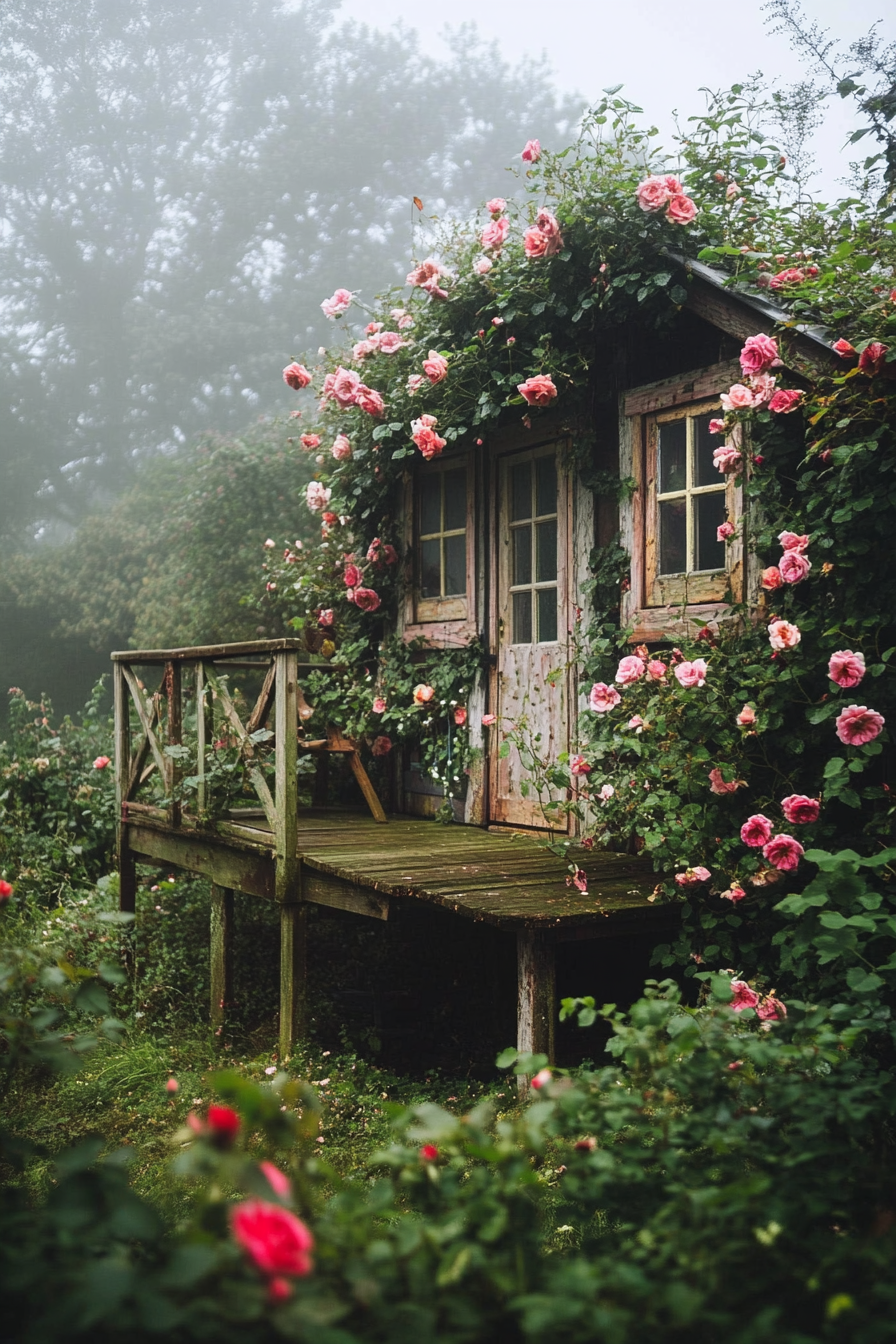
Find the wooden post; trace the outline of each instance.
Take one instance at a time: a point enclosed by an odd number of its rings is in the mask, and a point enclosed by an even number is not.
[[[281,1065],[291,1055],[296,1039],[304,1035],[306,1024],[306,953],[307,905],[297,903],[286,903],[281,906],[281,979],[279,1044]]]
[[[201,660],[196,663],[195,676],[197,751],[197,765],[196,772],[199,782],[197,789],[197,811],[201,817],[207,812],[210,800],[206,783],[206,754],[212,734],[212,721],[211,702],[208,698],[204,664]]]
[[[167,699],[167,745],[182,746],[183,728],[181,662],[172,660],[166,663],[165,683]],[[182,773],[181,763],[174,758],[166,757],[167,762],[166,779],[166,786],[169,797],[168,820],[171,827],[179,827],[181,822],[181,803],[174,798]]]
[[[124,674],[124,665],[117,660],[113,667],[114,692],[116,801],[116,817],[119,884],[119,907],[122,912],[134,913],[136,897],[136,863],[128,847],[126,813],[128,783],[131,771],[130,726],[130,697]]]
[[[520,929],[517,935],[518,997],[517,1022],[517,1047],[520,1052],[546,1054],[550,1063],[554,1061],[555,987],[555,957],[553,944],[540,932],[529,929]],[[528,1094],[529,1077],[521,1075],[518,1084],[521,1097]]]
[[[298,802],[296,769],[298,719],[297,712],[297,657],[294,651],[276,652],[275,727],[275,800],[276,816],[275,843],[276,855],[275,897],[280,902],[301,899],[296,889],[297,869],[296,851],[297,847]]]
[[[234,891],[212,883],[211,890],[210,929],[210,1020],[213,1027],[223,1026],[233,999],[233,943]]]

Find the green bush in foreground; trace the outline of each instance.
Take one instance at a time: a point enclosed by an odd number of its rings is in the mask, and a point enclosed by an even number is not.
[[[0,1204],[0,1282],[9,1337],[25,1344],[84,1340],[259,1341],[291,1339],[330,1344],[513,1340],[637,1344],[655,1338],[703,1343],[774,1338],[782,1344],[888,1340],[896,1335],[896,1193],[890,1157],[890,1125],[895,1099],[888,1010],[861,985],[828,995],[828,1006],[790,1001],[786,1019],[734,1010],[730,974],[705,974],[706,1002],[686,1009],[672,983],[652,984],[628,1014],[601,1009],[612,1026],[611,1063],[567,1077],[538,1072],[529,1105],[497,1121],[487,1101],[460,1117],[437,1105],[391,1108],[396,1137],[365,1172],[347,1179],[328,1164],[319,1142],[323,1106],[315,1088],[282,1072],[261,1086],[230,1070],[214,1079],[219,1100],[172,1136],[174,1176],[189,1187],[185,1221],[172,1228],[128,1185],[128,1148],[102,1157],[102,1140],[84,1140],[58,1158],[48,1198],[29,1202],[21,1178],[9,1180]],[[78,1028],[78,1014],[106,1015],[103,987],[98,977],[61,966],[44,950],[6,948],[0,973],[7,1087],[14,1068],[73,1062],[89,1042]],[[819,856],[819,875],[805,905],[783,902],[792,935],[836,968],[873,952],[884,974],[896,934],[886,884],[874,893],[864,870],[846,856]],[[857,936],[831,948],[824,913],[840,914]],[[30,1156],[14,1134],[3,1136],[6,1167],[26,1168]],[[545,1061],[508,1054],[501,1063],[531,1073]],[[595,1017],[594,1005],[568,1001],[564,1011]]]

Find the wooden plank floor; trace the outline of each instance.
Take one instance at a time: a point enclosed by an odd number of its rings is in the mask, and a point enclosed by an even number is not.
[[[473,919],[506,928],[554,929],[611,922],[615,926],[652,919],[663,908],[650,901],[657,878],[649,861],[619,854],[572,849],[568,860],[558,857],[533,837],[511,833],[495,834],[474,827],[440,826],[431,821],[394,816],[385,827],[362,815],[308,810],[299,813],[298,850],[304,867],[389,896],[413,898],[437,904]],[[567,885],[568,862],[573,859],[588,874],[588,894]]]

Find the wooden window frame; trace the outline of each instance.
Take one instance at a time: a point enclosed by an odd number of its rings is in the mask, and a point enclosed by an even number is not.
[[[745,518],[742,477],[725,478],[726,515],[738,528],[733,540],[727,544],[725,571],[693,571],[684,575],[662,576],[657,574],[658,515],[657,484],[657,429],[661,424],[718,410],[720,393],[742,376],[737,362],[728,362],[632,390],[624,395],[621,411],[621,475],[633,477],[636,486],[630,499],[623,504],[621,512],[621,534],[631,557],[629,584],[621,599],[623,624],[633,627],[631,638],[635,643],[694,634],[696,618],[704,623],[722,620],[731,612],[731,605],[745,600]],[[726,441],[740,447],[742,441],[740,429]]]
[[[428,640],[452,644],[465,643],[475,634],[475,554],[476,546],[473,453],[469,451],[458,454],[447,454],[433,461],[417,463],[407,479],[405,497],[408,548],[411,556],[410,584],[405,609],[404,638],[408,640],[422,636]],[[440,473],[464,468],[466,475],[466,589],[464,594],[435,598],[422,598],[419,593],[419,496],[418,483],[425,473]]]

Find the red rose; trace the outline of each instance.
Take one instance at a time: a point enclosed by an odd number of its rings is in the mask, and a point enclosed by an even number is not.
[[[5,901],[9,899],[13,892],[13,886],[5,880],[0,880],[0,901]]]
[[[235,1207],[231,1213],[231,1225],[234,1238],[260,1272],[271,1277],[283,1275],[301,1277],[309,1274],[312,1269],[311,1252],[314,1245],[313,1236],[304,1223],[288,1210],[258,1199],[249,1199]]]
[[[241,1126],[240,1116],[230,1107],[215,1105],[209,1105],[207,1120],[209,1133],[212,1138],[229,1145],[235,1138]]]
[[[356,606],[365,611],[370,612],[374,612],[381,606],[381,598],[374,590],[363,587],[355,587],[353,600]]]
[[[884,362],[884,357],[889,347],[879,342],[871,342],[859,356],[859,369],[870,377],[880,372]]]

